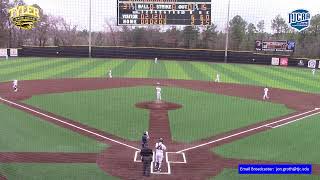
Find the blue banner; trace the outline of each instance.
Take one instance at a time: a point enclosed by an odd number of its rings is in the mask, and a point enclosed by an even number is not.
[[[312,165],[310,164],[239,164],[238,169],[238,173],[241,174],[312,174]]]

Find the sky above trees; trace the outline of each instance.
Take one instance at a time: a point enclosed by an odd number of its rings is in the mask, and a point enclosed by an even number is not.
[[[267,32],[271,32],[271,21],[275,16],[280,15],[287,20],[287,16],[291,11],[302,8],[310,11],[311,15],[320,14],[320,0],[231,0],[231,11],[230,16],[231,18],[239,14],[246,22],[256,24],[263,19],[265,22],[265,27]],[[62,16],[66,21],[78,26],[81,29],[88,29],[88,12],[89,0],[24,0],[28,4],[38,4],[46,13],[58,16]],[[117,0],[92,0],[92,27],[94,31],[99,31],[104,30],[106,18],[110,22],[116,22],[117,4]],[[227,8],[228,0],[212,0],[212,20],[219,31],[225,29],[227,20]]]

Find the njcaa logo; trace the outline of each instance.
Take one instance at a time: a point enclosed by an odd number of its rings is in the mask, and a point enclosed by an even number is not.
[[[34,26],[35,23],[39,21],[40,16],[39,13],[39,9],[36,8],[32,6],[18,6],[9,10],[9,13],[11,21],[18,27],[25,30],[31,30]]]
[[[289,23],[291,26],[299,31],[301,31],[309,27],[310,23],[311,16],[308,10],[298,9],[289,14]]]

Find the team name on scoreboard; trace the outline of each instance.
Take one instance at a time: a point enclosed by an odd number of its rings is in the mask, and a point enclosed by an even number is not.
[[[184,0],[186,1],[178,0],[134,0],[136,1],[130,0],[118,0],[118,25],[211,25],[211,0]]]

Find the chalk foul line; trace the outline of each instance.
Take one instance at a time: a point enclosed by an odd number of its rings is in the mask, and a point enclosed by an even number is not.
[[[269,123],[253,128],[236,133],[228,136],[224,137],[198,145],[191,147],[178,151],[177,152],[177,153],[181,153],[204,146],[214,143],[231,138],[239,135],[253,131],[259,129],[266,127],[276,128],[290,123],[293,122],[303,119],[308,117],[313,116],[320,113],[320,112],[316,112],[314,111],[316,111],[320,110],[320,108],[315,108],[315,109],[305,112],[298,114],[282,119]],[[271,125],[288,120],[293,118],[307,114],[309,113],[312,113],[312,114],[305,116],[295,120],[284,123],[280,125],[274,126],[269,126]]]
[[[97,133],[91,131],[75,125],[59,119],[46,114],[33,109],[27,107],[11,101],[0,97],[0,101],[1,100],[5,102],[15,106],[37,114],[51,119],[55,121],[59,122],[72,127],[80,130],[85,132],[96,136],[112,142],[122,145],[135,150],[141,150],[137,148],[122,142],[112,139]]]

